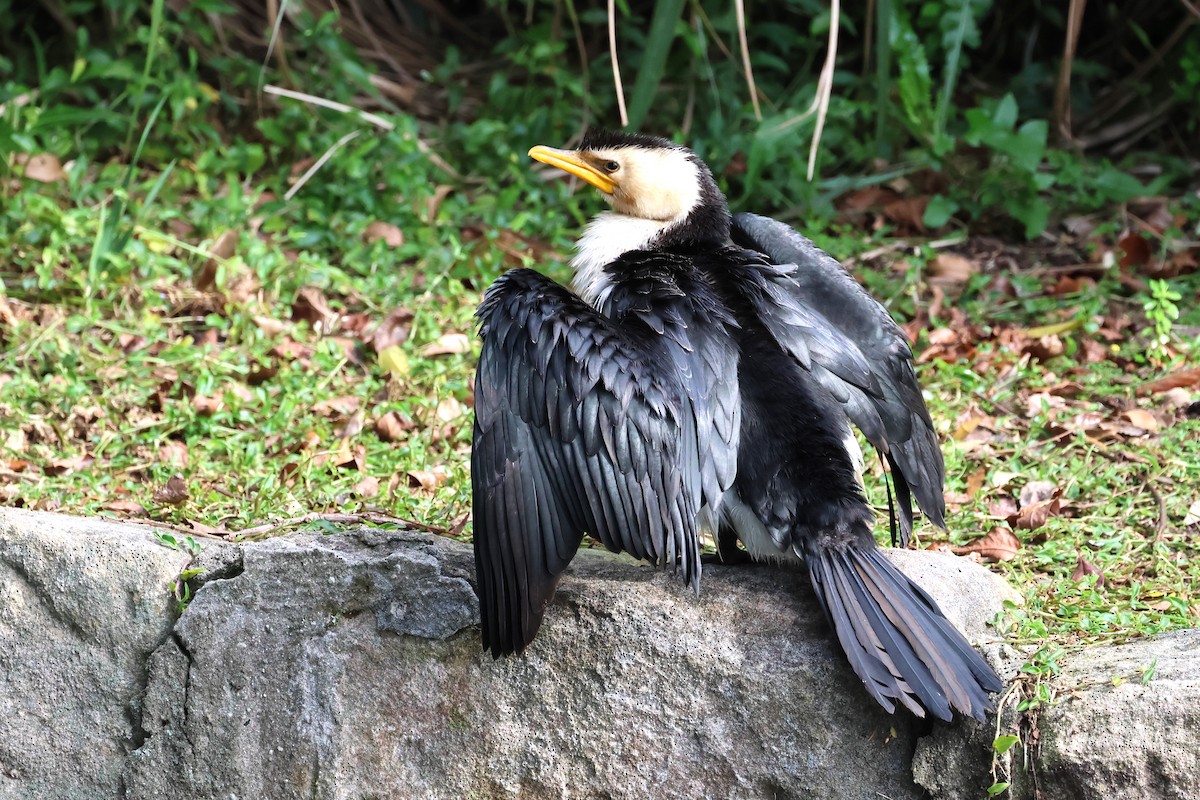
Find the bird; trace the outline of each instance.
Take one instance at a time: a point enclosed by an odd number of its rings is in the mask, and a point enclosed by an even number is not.
[[[889,509],[893,545],[907,546],[913,526],[913,500],[933,524],[944,528],[944,459],[915,374],[909,344],[894,319],[839,263],[786,223],[750,213],[733,214],[710,169],[692,150],[668,140],[629,131],[590,131],[573,151],[535,145],[528,156],[571,174],[598,190],[610,207],[589,221],[577,242],[570,288],[530,268],[509,269],[487,289],[476,314],[482,341],[476,377],[471,465],[474,546],[483,648],[497,658],[522,650],[534,639],[562,573],[588,534],[609,548],[675,571],[697,592],[702,572],[702,533],[715,536],[720,558],[803,564],[834,635],[870,697],[891,714],[902,706],[919,717],[984,719],[1003,683],[990,665],[951,624],[927,592],[891,564],[873,538],[874,512],[864,495],[863,458],[853,425],[890,466]]]

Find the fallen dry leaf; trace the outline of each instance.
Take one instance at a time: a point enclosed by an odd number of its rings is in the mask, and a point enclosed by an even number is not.
[[[43,473],[49,476],[59,476],[76,472],[86,469],[94,463],[94,458],[90,455],[86,453],[76,456],[54,459],[42,467]]]
[[[189,460],[189,453],[187,445],[184,442],[175,440],[168,440],[160,445],[158,451],[158,462],[183,467],[187,467]]]
[[[290,461],[283,464],[280,469],[279,476],[280,482],[285,486],[290,487],[295,485],[299,473],[300,465],[294,461]]]
[[[212,535],[223,535],[229,533],[223,523],[216,527],[210,526],[194,520],[189,520],[188,525],[196,533]]]
[[[987,474],[987,468],[981,467],[968,477],[966,489],[967,500],[973,499],[983,486],[985,482]]]
[[[360,409],[355,411],[337,433],[340,438],[349,439],[358,435],[363,430],[365,419],[365,413]]]
[[[1149,262],[1152,254],[1150,243],[1145,237],[1139,234],[1128,234],[1119,240],[1118,246],[1122,252],[1118,262],[1122,268],[1133,267],[1141,267]]]
[[[1155,271],[1155,277],[1164,278],[1171,278],[1194,272],[1200,264],[1198,257],[1200,250],[1196,249],[1177,251],[1164,261],[1161,269]]]
[[[1137,394],[1146,395],[1163,392],[1177,388],[1186,388],[1200,385],[1200,366],[1187,369],[1180,370],[1141,385],[1137,390]]]
[[[1021,508],[1019,512],[1008,517],[1007,521],[1013,529],[1035,530],[1043,526],[1049,518],[1060,514],[1063,508],[1063,501],[1058,496],[1052,499],[1036,502]]]
[[[1192,394],[1189,390],[1181,387],[1168,389],[1161,393],[1159,402],[1166,408],[1184,408],[1193,404]]]
[[[469,337],[462,333],[445,333],[435,341],[428,344],[422,349],[422,355],[426,357],[434,357],[444,355],[468,353],[472,347]]]
[[[20,453],[25,451],[28,443],[28,438],[24,428],[14,428],[6,433],[5,438],[4,447],[9,451],[13,453]]]
[[[290,338],[286,338],[278,343],[269,351],[271,355],[289,361],[299,361],[304,367],[315,351],[312,346],[298,342]],[[269,333],[264,327],[264,332]]]
[[[923,218],[930,198],[925,195],[899,198],[886,203],[883,207],[883,213],[885,217],[908,231],[922,232],[925,230]]]
[[[331,331],[335,327],[338,317],[337,313],[331,309],[323,293],[318,289],[311,287],[304,287],[299,290],[295,301],[292,307],[292,321],[307,321],[316,331],[323,334]]]
[[[211,416],[218,412],[223,406],[223,402],[221,399],[202,395],[195,395],[192,399],[192,403],[193,407],[197,413],[202,416]]]
[[[1106,582],[1103,574],[1101,570],[1086,559],[1081,553],[1077,559],[1077,565],[1071,577],[1071,581],[1079,581],[1090,575],[1096,576],[1095,584],[1096,588],[1103,588]]]
[[[1085,363],[1100,363],[1107,360],[1112,352],[1110,348],[1091,338],[1086,337],[1079,339],[1084,356]]]
[[[1022,545],[1020,539],[1010,530],[1000,527],[996,527],[988,534],[965,545],[952,548],[952,552],[959,555],[978,554],[982,559],[997,561],[1006,561],[1014,558]]]
[[[444,468],[436,468],[432,470],[411,470],[407,472],[409,483],[409,487],[413,489],[420,489],[426,491],[434,491],[446,481],[448,475]]]
[[[152,499],[157,503],[176,506],[180,505],[188,500],[190,496],[185,480],[179,475],[174,475],[162,486],[155,490]]]
[[[939,253],[928,265],[928,272],[931,280],[943,283],[963,283],[979,272],[979,266],[972,259],[953,253]]]
[[[1021,509],[1053,499],[1061,494],[1057,484],[1050,481],[1031,481],[1021,488],[1019,496],[1019,505]]]
[[[1200,499],[1196,499],[1190,506],[1184,518],[1182,523],[1184,527],[1189,527],[1193,525],[1200,524]]]
[[[236,251],[239,238],[239,229],[233,227],[223,232],[215,241],[209,249],[209,257],[196,273],[194,284],[198,290],[205,291],[214,288],[220,263],[232,257]]]
[[[1004,495],[989,504],[989,515],[994,518],[1005,519],[1019,511],[1016,499],[1008,495]]]
[[[23,174],[25,178],[44,183],[53,183],[61,181],[66,177],[61,162],[55,155],[48,153],[33,154],[23,159],[21,155],[17,157],[17,163],[21,164],[24,159]]]
[[[372,343],[376,353],[380,353],[389,347],[401,345],[406,342],[410,332],[414,316],[411,310],[404,308],[396,308],[387,314],[375,329],[372,335]]]
[[[254,392],[246,386],[236,383],[230,383],[225,388],[225,399],[228,400],[231,396],[236,400],[244,404],[248,404],[253,402],[255,398]]]
[[[1045,388],[1045,393],[1060,397],[1073,398],[1077,397],[1085,391],[1082,385],[1073,381],[1061,381]]]
[[[378,496],[380,489],[380,483],[378,478],[371,476],[365,476],[352,488],[356,494],[365,499],[370,499]]]
[[[363,237],[368,244],[381,240],[390,247],[400,247],[404,242],[404,237],[400,228],[393,224],[377,220],[368,224],[364,230]]]
[[[253,315],[253,319],[257,327],[269,338],[273,338],[280,335],[290,328],[290,324],[286,322],[264,315]]]
[[[139,503],[128,499],[117,499],[108,502],[102,505],[100,509],[136,517],[143,517],[148,515],[147,509]]]
[[[1047,293],[1051,295],[1056,295],[1071,294],[1094,290],[1096,286],[1096,280],[1088,276],[1080,276],[1062,275],[1053,286],[1048,289]]]
[[[1136,428],[1149,433],[1157,433],[1159,429],[1159,424],[1157,419],[1151,412],[1144,409],[1136,408],[1125,410],[1122,415]]]
[[[840,210],[853,212],[865,210],[872,207],[880,207],[896,198],[896,193],[888,188],[877,185],[872,185],[860,188],[847,193],[837,200],[837,205]]]
[[[439,401],[435,411],[435,415],[440,422],[450,422],[456,420],[468,412],[468,408],[454,397],[447,397]]]
[[[0,326],[12,328],[17,322],[17,315],[13,310],[2,290],[0,290]]]
[[[315,455],[312,462],[314,466],[318,466],[327,464],[338,468],[353,470],[361,472],[365,471],[366,461],[365,462],[366,450],[365,445],[361,444],[353,445],[349,439],[340,439],[337,451],[321,453]]]
[[[390,411],[375,420],[374,428],[377,435],[383,442],[396,442],[404,439],[409,432],[415,429],[415,424],[412,420],[396,411]]]
[[[348,395],[328,399],[316,403],[311,407],[311,411],[328,417],[343,416],[348,416],[357,411],[361,403],[361,398],[354,395]]]
[[[449,194],[453,191],[454,187],[447,184],[440,184],[435,189],[432,195],[427,199],[426,206],[426,220],[431,224],[435,221],[439,210],[442,203]]]

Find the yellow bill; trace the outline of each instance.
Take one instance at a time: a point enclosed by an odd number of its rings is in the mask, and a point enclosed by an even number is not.
[[[569,151],[538,145],[530,149],[528,154],[531,158],[558,168],[585,181],[605,193],[612,194],[616,187],[616,183],[611,176],[581,157],[577,151]]]

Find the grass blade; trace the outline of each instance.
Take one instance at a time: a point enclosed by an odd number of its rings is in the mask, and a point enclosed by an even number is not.
[[[644,120],[652,104],[663,76],[671,45],[675,37],[675,28],[681,17],[685,0],[664,0],[655,4],[655,11],[648,34],[639,71],[632,91],[629,109],[629,125],[638,128]]]

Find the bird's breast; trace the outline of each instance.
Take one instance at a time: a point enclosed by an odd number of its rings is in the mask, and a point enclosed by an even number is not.
[[[584,301],[597,308],[603,305],[612,287],[612,280],[607,268],[622,255],[632,251],[646,249],[670,223],[663,221],[639,218],[613,212],[605,212],[596,216],[588,225],[576,245],[576,253],[571,262],[575,275],[571,287]]]

